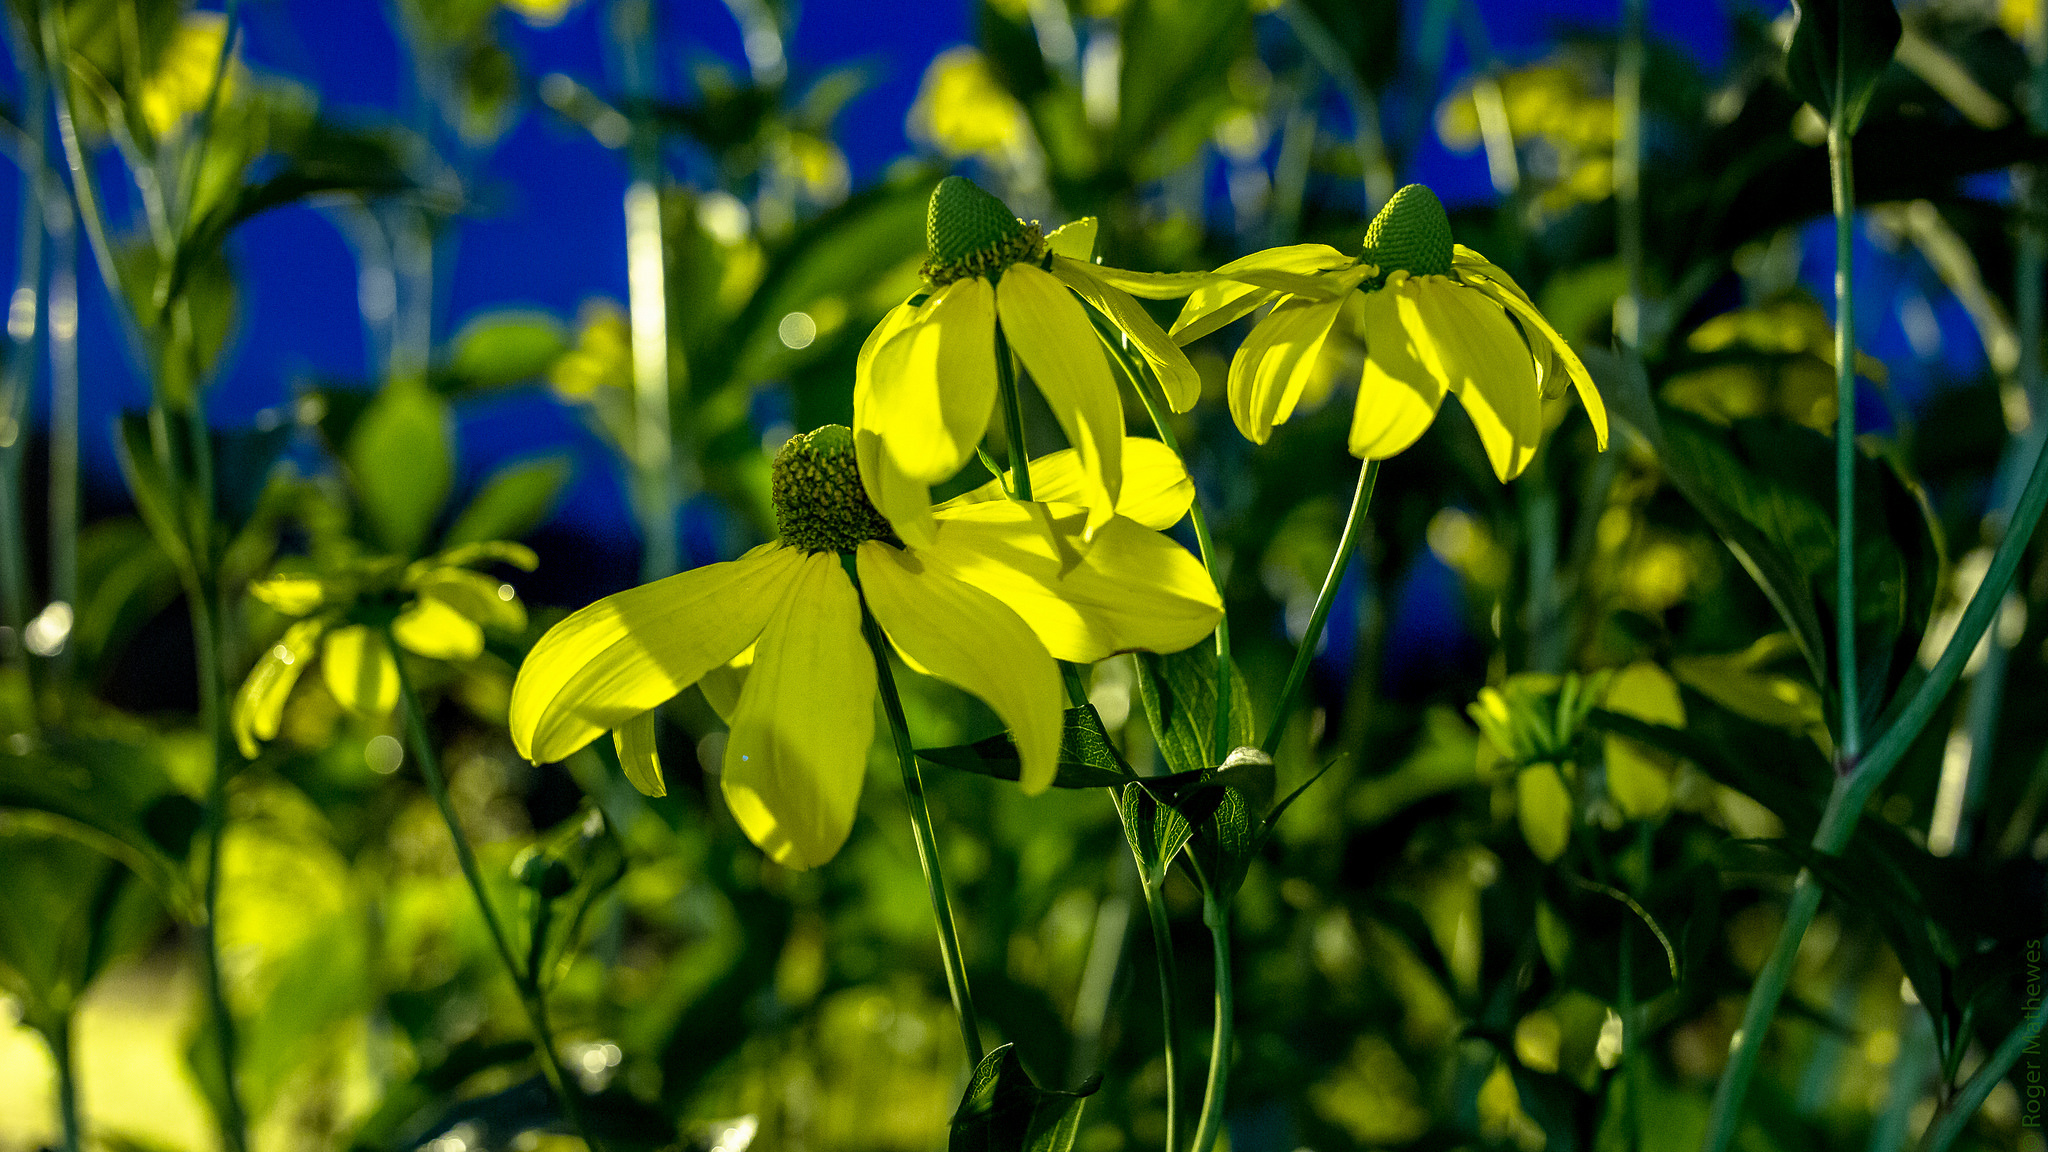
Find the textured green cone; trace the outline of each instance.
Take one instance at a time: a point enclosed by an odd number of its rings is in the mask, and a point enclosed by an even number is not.
[[[1364,239],[1365,258],[1387,272],[1400,269],[1415,275],[1447,275],[1452,268],[1453,238],[1446,213],[1438,197],[1424,185],[1412,184],[1399,189],[1370,224]]]
[[[771,495],[780,534],[786,543],[810,553],[823,552],[850,553],[866,540],[896,541],[888,522],[870,503],[861,484],[851,429],[841,425],[825,425],[812,432],[791,437],[777,454],[771,472]]]
[[[1021,222],[1004,203],[964,177],[948,176],[937,185],[929,201],[927,219],[928,260],[925,266],[925,277],[938,286],[967,276],[990,274],[1020,259],[1035,258],[1043,250],[1042,234],[1037,225]]]

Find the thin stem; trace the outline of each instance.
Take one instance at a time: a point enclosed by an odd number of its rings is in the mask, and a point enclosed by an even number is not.
[[[72,1045],[74,1013],[68,1009],[57,1014],[55,1020],[45,1032],[55,1068],[58,1093],[58,1109],[62,1130],[63,1152],[83,1152],[85,1145],[78,1098],[76,1063]]]
[[[875,660],[878,687],[897,752],[915,840],[933,910],[950,995],[954,1005],[969,1065],[978,1066],[985,1055],[958,937],[946,892],[936,839],[904,713],[887,654],[886,641],[862,597],[862,629]],[[845,568],[858,589],[858,577],[852,556],[844,556]]]
[[[1221,1133],[1233,1035],[1234,990],[1231,972],[1228,906],[1205,894],[1204,919],[1211,932],[1214,955],[1215,1015],[1207,1082],[1192,1152],[1212,1152]]]
[[[17,34],[17,68],[23,83],[22,108],[29,125],[19,156],[21,217],[17,245],[17,281],[7,309],[7,332],[11,346],[4,377],[0,377],[0,590],[0,622],[19,637],[31,617],[22,475],[26,447],[29,398],[35,380],[33,348],[38,329],[39,297],[43,268],[44,213],[52,200],[43,161],[46,144],[46,84],[35,54],[20,47]],[[30,708],[26,714],[33,719],[37,709]]]
[[[50,369],[50,393],[48,487],[49,600],[78,606],[80,510],[80,384],[78,364],[78,297],[76,228],[69,201],[35,214],[47,221],[52,249],[47,301],[47,341]],[[76,645],[67,643],[56,657],[56,675],[60,681],[66,678]]]
[[[186,592],[195,644],[202,730],[208,734],[212,763],[211,780],[202,813],[202,832],[207,849],[203,895],[204,918],[199,930],[204,982],[214,1028],[215,1050],[223,1087],[222,1114],[223,1140],[230,1152],[245,1152],[250,1147],[246,1115],[237,1080],[237,1031],[227,999],[218,936],[222,852],[228,818],[228,789],[235,752],[227,745],[218,634],[215,622],[215,592],[211,578],[197,570],[186,574]],[[189,541],[195,570],[203,563],[196,557],[204,542]],[[170,461],[163,461],[168,476]]]
[[[1377,459],[1362,462],[1349,514],[1304,634],[1275,708],[1274,717],[1260,748],[1270,754],[1276,749],[1297,702],[1338,589],[1342,583],[1361,527],[1369,509],[1380,465]]]
[[[1790,977],[1803,934],[1820,904],[1821,888],[1810,872],[1801,870],[1786,911],[1787,923],[1751,990],[1742,1023],[1731,1045],[1729,1062],[1718,1085],[1709,1116],[1708,1133],[1701,1152],[1724,1152],[1731,1144],[1739,1126],[1742,1105],[1757,1066],[1765,1035]],[[1838,786],[1834,795],[1837,799],[1844,791]]]
[[[1643,146],[1642,119],[1642,90],[1645,56],[1644,32],[1646,0],[1623,0],[1622,34],[1618,46],[1614,87],[1614,105],[1616,144],[1613,173],[1618,248],[1626,277],[1626,291],[1616,311],[1615,335],[1626,352],[1637,352],[1641,347],[1645,256],[1641,185]]]
[[[1948,1101],[1929,1130],[1922,1146],[1923,1152],[1945,1152],[1960,1136],[1969,1121],[2022,1055],[2034,1045],[2048,1019],[2048,998],[2036,998],[2035,1008],[2006,1038],[1956,1095]]]
[[[451,836],[458,863],[505,972],[513,982],[533,1033],[544,1074],[572,1126],[594,1152],[601,1152],[602,1147],[593,1134],[584,1115],[579,1095],[570,1083],[556,1051],[537,972],[519,964],[488,894],[483,877],[471,846],[457,819],[434,746],[427,731],[423,712],[388,624],[382,636],[395,668],[404,723],[425,782]]]
[[[1007,436],[1011,478],[1010,491],[1013,499],[1020,501],[1033,500],[1033,490],[1020,393],[1018,389],[1016,367],[1007,339],[998,326],[995,335],[995,350],[1000,398]]]
[[[1141,866],[1140,875],[1143,896],[1151,922],[1161,1003],[1166,1103],[1166,1128],[1164,1149],[1168,1152],[1177,1152],[1179,1144],[1181,1093],[1177,1058],[1182,1046],[1178,997],[1178,981],[1168,913],[1163,893],[1163,876],[1156,879],[1146,875]]]
[[[1835,452],[1837,499],[1836,588],[1836,676],[1840,707],[1837,761],[1844,771],[1853,769],[1863,749],[1857,653],[1855,479],[1856,444],[1855,331],[1852,275],[1854,214],[1853,159],[1850,132],[1839,110],[1830,120],[1828,138],[1837,263],[1835,282],[1837,309],[1835,336],[1837,415]]]

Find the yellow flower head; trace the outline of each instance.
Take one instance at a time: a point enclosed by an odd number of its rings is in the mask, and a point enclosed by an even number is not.
[[[1131,296],[1184,296],[1202,277],[1132,273],[1089,263],[1097,227],[1093,218],[1074,222],[1047,236],[970,181],[956,175],[940,182],[930,200],[927,229],[929,257],[923,272],[931,289],[891,311],[871,334],[857,361],[854,428],[869,496],[906,542],[919,546],[930,541],[929,487],[958,473],[988,429],[999,395],[999,348],[1014,350],[1078,453],[1086,477],[1079,501],[1089,509],[1083,536],[1090,539],[1113,516],[1123,478],[1121,400],[1090,307],[1112,335],[1119,332],[1152,367],[1172,408],[1184,412],[1199,398],[1200,380],[1187,358]]]
[[[1519,474],[1533,456],[1543,431],[1542,400],[1560,398],[1568,384],[1576,389],[1604,451],[1608,431],[1604,406],[1581,361],[1510,276],[1472,250],[1454,243],[1445,211],[1433,193],[1418,184],[1402,188],[1370,224],[1362,258],[1352,260],[1328,245],[1300,244],[1253,254],[1216,270],[1212,282],[1193,291],[1171,334],[1185,344],[1271,303],[1273,309],[1259,322],[1233,358],[1227,387],[1233,418],[1246,438],[1262,444],[1293,412],[1314,376],[1329,336],[1341,321],[1365,346],[1364,366],[1348,445],[1354,456],[1381,460],[1405,450],[1429,427],[1446,393],[1456,393],[1479,432],[1492,467],[1503,482]]]
[[[1043,791],[1054,777],[1063,705],[1055,658],[1083,662],[1127,650],[1174,651],[1210,633],[1222,611],[1211,583],[1193,556],[1157,531],[1184,515],[1192,492],[1176,457],[1152,441],[1126,444],[1133,468],[1123,511],[1105,524],[1085,558],[1065,557],[1049,536],[1077,535],[1086,510],[1059,498],[1080,491],[1083,472],[1073,451],[1034,461],[1051,501],[1027,504],[1000,499],[999,488],[969,494],[936,509],[930,545],[901,547],[860,486],[849,428],[829,426],[792,439],[776,457],[772,491],[782,538],[744,555],[607,597],[569,616],[540,639],[519,671],[510,708],[510,730],[518,751],[539,763],[562,759],[609,729],[629,779],[650,796],[665,791],[654,741],[656,707],[698,682],[731,726],[719,781],[727,803],[746,834],[776,861],[792,868],[816,867],[836,854],[851,829],[874,729],[876,664],[863,635],[864,611],[910,667],[954,684],[985,700],[1014,736],[1027,792]]]
[[[389,557],[353,560],[331,574],[279,573],[251,585],[250,594],[276,611],[299,618],[259,659],[235,697],[230,724],[244,757],[256,758],[262,742],[276,737],[287,699],[309,662],[318,656],[327,690],[346,709],[373,722],[389,716],[399,697],[398,669],[385,632],[406,650],[431,659],[466,662],[482,654],[486,627],[517,633],[526,626],[526,612],[509,585],[470,567],[483,562],[505,562],[529,571],[537,564],[533,553],[522,545],[498,541],[459,546],[411,564]]]

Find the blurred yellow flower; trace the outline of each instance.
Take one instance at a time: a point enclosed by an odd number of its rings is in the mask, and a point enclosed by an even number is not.
[[[1771,413],[1831,434],[1837,417],[1832,324],[1821,304],[1803,293],[1794,293],[1710,318],[1687,337],[1688,350],[1710,360],[1700,367],[1675,374],[1660,392],[1666,402],[1720,424]],[[1859,350],[1856,356],[1856,372],[1880,384],[1888,378],[1883,362]]]
[[[862,446],[862,476],[871,499],[908,544],[930,542],[929,487],[958,473],[988,430],[999,396],[999,359],[1014,350],[1079,455],[1084,475],[1078,501],[1088,509],[1083,539],[1090,539],[1114,514],[1122,481],[1123,410],[1109,358],[1087,309],[1090,305],[1149,363],[1174,411],[1187,411],[1200,395],[1200,378],[1181,350],[1130,295],[1184,296],[1202,277],[1138,274],[1089,263],[1097,223],[1091,218],[1071,223],[1047,237],[969,180],[955,176],[941,181],[931,197],[927,231],[929,257],[923,272],[930,289],[892,310],[871,333],[856,362],[854,428]]]
[[[204,110],[213,91],[216,74],[221,79],[217,101],[223,106],[231,100],[241,78],[237,74],[243,69],[238,61],[230,61],[223,72],[220,58],[227,49],[228,21],[223,13],[196,11],[182,15],[151,74],[142,81],[137,99],[145,122],[156,137],[165,138],[181,127],[185,119]]]
[[[1215,270],[1211,284],[1194,289],[1171,333],[1184,344],[1273,303],[1234,356],[1229,377],[1229,402],[1238,430],[1257,444],[1294,413],[1312,379],[1329,335],[1341,320],[1365,345],[1364,365],[1349,440],[1350,451],[1363,459],[1384,459],[1405,450],[1430,426],[1446,394],[1456,394],[1477,428],[1493,469],[1503,482],[1518,475],[1533,457],[1543,432],[1542,402],[1575,387],[1604,451],[1608,433],[1604,405],[1581,361],[1510,276],[1469,248],[1453,244],[1447,216],[1434,194],[1418,184],[1402,188],[1370,224],[1362,258],[1352,260],[1328,245],[1302,244],[1256,253]]]
[[[1062,541],[1077,533],[1084,511],[1060,501],[1028,504],[1001,499],[999,489],[971,493],[936,510],[930,546],[903,548],[862,490],[850,429],[831,425],[790,439],[775,461],[773,492],[781,538],[734,561],[700,568],[606,598],[568,617],[542,637],[520,669],[511,704],[510,731],[520,753],[538,762],[559,760],[610,729],[629,780],[649,795],[666,791],[654,745],[656,707],[699,681],[731,724],[719,782],[740,827],[775,861],[795,869],[817,866],[834,857],[851,829],[874,728],[875,664],[863,637],[864,610],[909,666],[979,695],[1009,729],[1019,749],[1025,790],[1040,792],[1052,782],[1063,712],[1057,659],[1092,661],[1126,649],[1184,649],[1213,630],[1221,607],[1203,569],[1185,550],[1147,525],[1176,521],[1187,508],[1179,462],[1134,449],[1145,465],[1128,517],[1109,520],[1088,555],[1071,566],[1043,529],[1049,521]],[[1079,490],[1082,470],[1071,456],[1034,461],[1055,496]]]
[[[531,571],[537,559],[522,545],[496,541],[458,546],[410,564],[386,557],[354,561],[329,574],[281,573],[251,584],[250,594],[279,613],[300,618],[258,660],[238,692],[231,711],[231,727],[243,756],[254,759],[262,742],[276,737],[287,700],[308,664],[317,657],[327,689],[339,704],[362,718],[374,721],[390,716],[399,696],[399,672],[385,632],[402,648],[429,659],[466,662],[482,654],[485,627],[514,633],[526,627],[526,613],[510,585],[471,568],[479,563],[504,562]]]
[[[908,134],[914,139],[929,143],[948,158],[959,158],[977,154],[993,158],[1009,159],[1030,144],[1030,123],[1024,108],[994,75],[981,51],[963,44],[939,53],[928,66],[908,116]]]

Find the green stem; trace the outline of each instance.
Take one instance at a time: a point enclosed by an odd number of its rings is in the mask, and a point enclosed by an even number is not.
[[[2006,1038],[1956,1095],[1948,1101],[1929,1130],[1922,1146],[1922,1152],[1945,1152],[1961,1135],[1969,1121],[2022,1055],[2034,1045],[2048,1019],[2048,998],[2036,998],[2035,1008]]]
[[[1377,459],[1362,462],[1350,510],[1312,614],[1275,708],[1274,717],[1260,748],[1270,754],[1276,749],[1296,705],[1328,616],[1353,554],[1359,532],[1369,509],[1380,465]]]
[[[1166,1104],[1165,1152],[1178,1152],[1179,1142],[1181,1097],[1178,1057],[1181,1047],[1180,1011],[1178,1001],[1178,982],[1168,913],[1163,892],[1164,876],[1147,876],[1141,864],[1140,877],[1143,896],[1151,922],[1161,1003]]]
[[[1626,292],[1616,314],[1615,334],[1623,349],[1632,353],[1641,349],[1645,256],[1641,185],[1643,147],[1642,126],[1642,90],[1645,59],[1644,31],[1646,0],[1623,0],[1622,34],[1618,44],[1614,89],[1614,107],[1616,142],[1613,171],[1618,247],[1626,278]]]
[[[977,1067],[985,1054],[954,920],[947,897],[936,839],[905,716],[889,662],[885,638],[862,598],[862,627],[876,665],[877,683],[896,749],[917,848],[933,910],[950,996],[953,1002],[969,1064]],[[841,557],[846,570],[858,590],[859,582],[852,555]]]
[[[1178,458],[1182,457],[1180,446],[1146,372],[1140,369],[1121,335],[1091,310],[1090,315],[1104,344],[1113,353],[1113,359],[1145,407],[1160,439]],[[1234,686],[1231,674],[1231,642],[1227,610],[1219,619],[1215,632],[1217,709],[1212,728],[1212,744],[1219,762],[1231,751],[1230,719]],[[1188,511],[1201,560],[1221,601],[1225,596],[1224,582],[1219,572],[1220,562],[1198,492]]]
[[[21,213],[17,247],[17,282],[7,310],[10,353],[0,385],[0,622],[19,637],[31,617],[22,475],[28,437],[29,396],[34,384],[34,352],[43,264],[44,213],[51,204],[44,163],[46,85],[34,52],[26,50],[17,34],[17,68],[23,83],[22,106],[31,125],[24,134],[19,191]],[[32,707],[26,714],[32,722],[38,711]]]
[[[580,1095],[570,1082],[556,1050],[537,971],[526,969],[516,959],[508,937],[488,895],[483,877],[471,846],[457,819],[434,745],[427,732],[424,712],[404,667],[400,650],[387,624],[382,636],[395,668],[404,723],[423,778],[451,836],[457,860],[501,964],[514,985],[533,1033],[544,1076],[563,1107],[567,1119],[593,1152],[601,1152],[602,1146],[593,1135],[581,1106]]]
[[[1207,1082],[1192,1152],[1212,1152],[1221,1133],[1233,1035],[1232,1024],[1234,997],[1230,955],[1228,906],[1204,893],[1204,919],[1211,932],[1214,954],[1215,1016]]]
[[[1006,428],[1011,478],[1010,490],[1013,500],[1030,501],[1034,498],[1020,392],[1017,383],[1016,366],[1007,340],[999,326],[995,334],[995,354],[998,376],[999,396]]]
[[[1839,112],[1829,120],[1828,140],[1832,198],[1835,223],[1837,266],[1835,276],[1837,311],[1835,331],[1836,382],[1838,407],[1835,449],[1837,500],[1836,586],[1836,675],[1840,708],[1836,761],[1843,771],[1853,770],[1863,749],[1857,653],[1855,479],[1856,446],[1855,333],[1852,274],[1854,214],[1853,159],[1850,131]]]
[[[82,1152],[85,1146],[78,1099],[76,1062],[73,1050],[73,1034],[74,1012],[68,1009],[57,1014],[55,1020],[45,1033],[55,1068],[58,1093],[58,1109],[62,1131],[62,1152]]]

